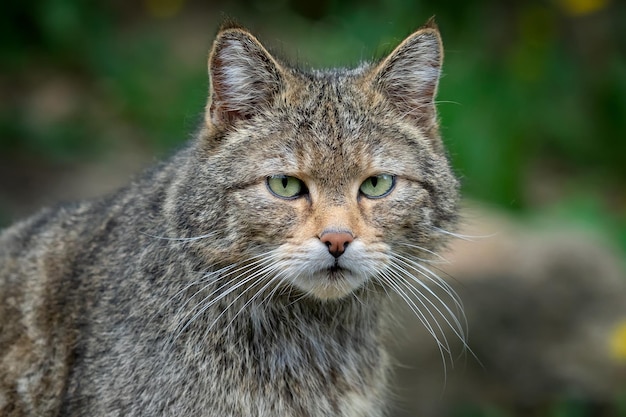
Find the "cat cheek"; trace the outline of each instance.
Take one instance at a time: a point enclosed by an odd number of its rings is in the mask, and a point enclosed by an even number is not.
[[[405,216],[405,209],[401,203],[389,199],[373,200],[366,200],[361,202],[361,214],[364,224],[378,232],[383,232],[385,228],[392,226],[403,219]]]
[[[235,209],[238,213],[237,217],[240,219],[240,227],[249,235],[256,239],[260,239],[269,243],[277,244],[294,235],[303,221],[303,212],[305,203],[298,201],[282,201],[272,196],[265,198],[261,198],[257,195],[246,198],[245,203],[240,205]]]
[[[373,235],[379,237],[384,243],[390,243],[396,240],[409,240],[411,236],[423,234],[426,230],[424,222],[429,220],[425,218],[423,207],[419,204],[411,201],[389,200],[388,201],[380,202],[367,213],[363,215],[364,220]]]

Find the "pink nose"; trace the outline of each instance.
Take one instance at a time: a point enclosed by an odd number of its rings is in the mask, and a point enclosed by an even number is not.
[[[353,241],[353,237],[351,233],[343,231],[339,232],[330,231],[328,232],[324,232],[320,237],[320,241],[325,244],[328,248],[329,252],[336,258],[342,255],[345,251],[348,245]]]

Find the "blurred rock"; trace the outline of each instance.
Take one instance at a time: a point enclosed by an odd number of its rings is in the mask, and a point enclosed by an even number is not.
[[[620,330],[626,322],[626,275],[622,258],[617,250],[591,232],[570,226],[536,227],[525,225],[496,212],[475,207],[466,211],[469,226],[459,233],[467,235],[495,234],[489,237],[473,238],[469,241],[456,240],[445,257],[452,262],[441,270],[439,275],[450,283],[463,301],[469,329],[469,345],[481,364],[468,352],[460,359],[453,355],[455,369],[451,370],[448,358],[448,373],[444,375],[441,355],[433,339],[409,310],[405,314],[410,330],[404,340],[397,341],[396,354],[399,362],[396,393],[401,397],[395,416],[449,416],[463,409],[487,409],[494,406],[513,415],[525,416],[542,415],[564,401],[574,401],[587,407],[589,417],[618,415],[613,405],[626,387],[626,363],[614,346]],[[453,352],[462,352],[462,344],[451,331],[447,336]]]

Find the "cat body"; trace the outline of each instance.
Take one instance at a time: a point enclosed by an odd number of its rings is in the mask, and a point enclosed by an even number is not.
[[[192,143],[117,193],[100,199],[46,209],[0,234],[0,415],[5,416],[382,416],[385,408],[389,362],[384,345],[391,322],[389,293],[409,294],[408,279],[420,275],[416,260],[425,258],[443,244],[456,219],[457,185],[440,142],[434,102],[442,56],[439,32],[432,22],[406,39],[385,60],[353,69],[304,72],[281,64],[249,33],[238,27],[224,27],[217,36],[209,61],[211,92],[204,125]]]

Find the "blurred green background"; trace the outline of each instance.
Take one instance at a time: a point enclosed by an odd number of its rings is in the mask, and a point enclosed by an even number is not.
[[[565,222],[594,230],[618,248],[621,258],[626,252],[626,2],[606,0],[501,1],[317,0],[239,0],[226,2],[171,0],[118,1],[34,0],[20,2],[13,0],[0,5],[0,225],[5,225],[34,211],[38,207],[58,200],[95,195],[126,182],[133,172],[171,151],[191,136],[200,122],[207,95],[206,59],[213,37],[224,18],[232,18],[251,29],[273,51],[299,65],[319,67],[352,65],[381,56],[435,14],[444,40],[446,59],[438,98],[442,132],[466,196],[509,213],[524,221]],[[553,417],[601,415],[567,399],[555,398],[542,415]],[[459,406],[458,416],[506,416],[513,412],[504,406]],[[602,415],[626,416],[626,400],[619,394]]]

